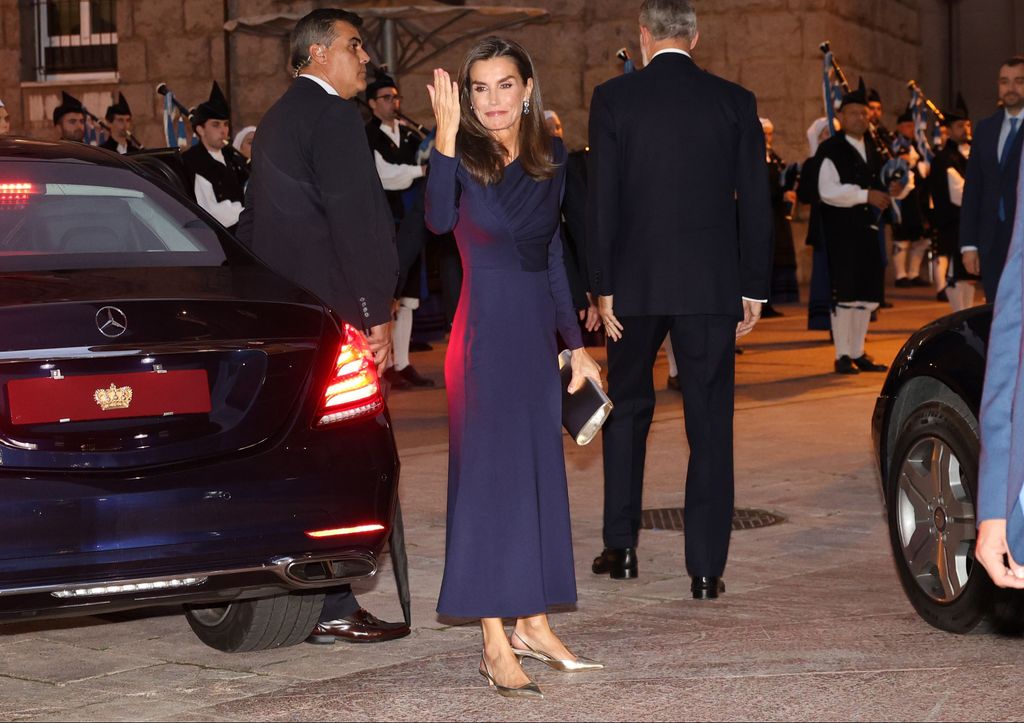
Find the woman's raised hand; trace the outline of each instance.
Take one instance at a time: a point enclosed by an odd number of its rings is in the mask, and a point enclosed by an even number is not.
[[[451,157],[455,157],[455,145],[460,122],[461,109],[458,85],[450,77],[446,70],[440,69],[434,69],[434,83],[427,86],[437,126],[435,146],[439,153]]]

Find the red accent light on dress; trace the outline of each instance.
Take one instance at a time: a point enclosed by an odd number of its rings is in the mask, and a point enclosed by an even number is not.
[[[308,537],[316,539],[349,535],[356,534],[379,531],[383,531],[386,527],[376,523],[357,526],[313,531],[308,531],[305,533]]]
[[[344,340],[340,348],[332,375],[325,390],[318,416],[317,427],[334,423],[374,415],[382,409],[384,402],[375,363],[367,339],[350,324],[344,323],[343,328]]]

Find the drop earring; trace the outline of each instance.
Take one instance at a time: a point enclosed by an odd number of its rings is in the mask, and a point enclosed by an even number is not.
[[[529,115],[530,111],[530,103],[529,99],[525,99],[523,105],[523,115]]]

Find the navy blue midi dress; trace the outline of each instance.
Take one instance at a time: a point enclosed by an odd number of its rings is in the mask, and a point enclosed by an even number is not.
[[[445,568],[437,611],[444,615],[459,617],[520,617],[545,612],[550,606],[577,601],[561,423],[561,389],[557,358],[556,331],[570,348],[583,347],[563,263],[559,221],[566,152],[560,141],[555,141],[554,160],[560,165],[552,179],[537,181],[524,172],[517,160],[506,167],[501,182],[486,187],[470,177],[457,160],[433,151],[426,189],[426,222],[434,233],[454,231],[465,274],[444,366],[449,410],[450,445]]]

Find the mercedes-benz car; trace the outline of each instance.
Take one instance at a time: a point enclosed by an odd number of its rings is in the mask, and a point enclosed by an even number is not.
[[[986,621],[992,628],[1019,631],[1023,623],[1021,594],[996,589],[975,557],[977,484],[979,464],[979,420],[992,306],[987,304],[947,316],[923,327],[906,342],[893,364],[876,403],[872,427],[893,555],[902,586],[918,614],[930,624],[948,632],[966,633]]]
[[[292,645],[306,638],[320,616],[325,588],[373,574],[393,523],[399,468],[393,433],[367,339],[316,298],[272,272],[196,205],[175,191],[166,172],[81,144],[0,139],[0,527],[0,621],[97,614],[148,606],[183,605],[190,625],[203,642],[227,652]],[[301,237],[280,239],[301,254]]]

